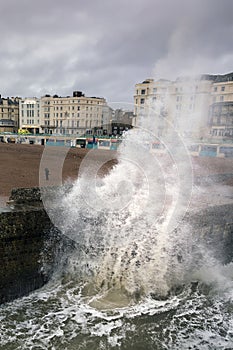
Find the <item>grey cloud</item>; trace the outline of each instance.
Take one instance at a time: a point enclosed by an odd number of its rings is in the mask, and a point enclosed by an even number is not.
[[[38,3],[27,0],[9,0],[2,3],[0,29],[1,33],[0,60],[1,95],[39,95],[48,92],[69,95],[75,89],[83,90],[86,94],[103,96],[112,101],[132,101],[134,84],[154,74],[157,78],[178,74],[183,71],[187,71],[198,65],[209,70],[204,73],[223,73],[232,69],[230,65],[233,53],[231,44],[233,31],[231,15],[233,11],[233,2],[229,0],[220,1],[216,0],[175,0],[131,0],[127,2],[122,0],[86,0],[48,1],[42,0]]]
[[[166,54],[162,56],[155,63],[154,73],[158,76],[160,74],[167,78],[171,77],[174,78],[178,75],[186,74],[213,73],[225,73],[232,70],[232,55],[233,53],[231,45],[233,33],[233,29],[231,15],[233,12],[233,2],[229,1],[222,2],[212,1],[205,1],[202,5],[196,0],[196,5],[187,12],[183,14],[168,41],[168,46]]]

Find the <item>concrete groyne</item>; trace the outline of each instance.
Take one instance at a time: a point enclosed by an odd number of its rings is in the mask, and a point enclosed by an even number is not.
[[[0,304],[28,294],[30,292],[44,285],[49,279],[59,258],[58,253],[64,244],[65,239],[53,225],[44,209],[40,200],[40,192],[38,188],[33,188],[29,189],[21,189],[13,190],[10,199],[10,207],[3,210],[0,215]]]
[[[207,250],[211,252],[212,256],[216,258],[220,263],[227,264],[233,260],[233,203],[231,204],[215,205],[192,212],[187,213],[182,224],[180,225],[179,229],[190,229],[194,238],[194,242],[201,243],[203,247],[205,246]]]
[[[0,214],[0,263],[1,267],[0,272],[0,303],[8,301],[20,296],[28,294],[31,291],[42,286],[48,280],[49,276],[47,276],[43,273],[41,263],[41,253],[43,249],[46,238],[52,227],[44,209],[38,209],[22,210],[4,212]]]

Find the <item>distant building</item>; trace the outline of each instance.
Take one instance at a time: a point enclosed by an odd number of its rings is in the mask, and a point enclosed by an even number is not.
[[[134,115],[133,111],[125,111],[121,109],[116,109],[114,112],[114,114],[112,122],[112,135],[117,135],[119,136],[123,134],[123,132],[128,130],[132,128],[132,126]]]
[[[134,106],[135,117],[134,121],[134,125],[140,127],[140,122],[145,115],[150,115],[148,128],[156,126],[156,132],[159,137],[165,133],[169,122],[183,136],[203,139],[216,137],[220,139],[233,137],[233,73],[223,75],[202,75],[195,77],[181,77],[176,79],[176,81],[147,79],[141,83],[135,85]]]
[[[148,126],[144,122],[144,127],[149,128],[152,126],[151,123],[156,124],[157,128],[157,137],[164,133],[163,132],[165,126],[161,117],[159,116],[165,116],[168,112],[168,103],[166,100],[169,89],[171,87],[171,83],[169,80],[161,79],[155,82],[154,79],[147,79],[141,83],[136,84],[135,88],[134,103],[134,111],[133,126],[142,127],[142,118],[145,118],[145,116],[150,116],[150,120],[148,120]]]
[[[35,97],[30,97],[32,98],[28,98],[20,99],[19,104],[19,128],[24,130],[28,130],[30,133],[34,134],[38,134],[42,132],[41,123],[41,106],[40,99]]]
[[[110,107],[107,105],[105,106],[103,106],[103,123],[101,127],[102,128],[102,132],[100,132],[100,134],[105,136],[110,134],[112,129],[112,122],[114,115],[114,110]]]
[[[113,121],[116,122],[121,122],[123,124],[127,125],[132,126],[132,122],[133,122],[134,115],[133,111],[126,111],[122,109],[116,109],[114,112]]]
[[[222,76],[218,76],[212,86],[211,91],[211,102],[209,110],[209,120],[210,132],[212,136],[217,139],[229,139],[233,140],[233,73]]]
[[[19,123],[19,98],[17,97],[6,98],[2,98],[0,94],[0,132],[17,132]]]
[[[41,98],[41,126],[42,132],[50,134],[61,134],[74,135],[91,134],[102,135],[104,132],[104,125],[108,125],[112,117],[112,111],[110,107],[108,107],[105,99],[98,97],[86,97],[81,91],[74,91],[73,96],[61,97],[57,95],[49,96],[51,95],[46,95]]]
[[[205,138],[209,137],[208,117],[209,113],[210,95],[212,80],[207,76],[201,76],[194,78],[189,77],[185,78],[181,77],[172,83],[172,87],[169,91],[170,100],[168,113],[169,119],[182,136],[192,137],[193,139]]]

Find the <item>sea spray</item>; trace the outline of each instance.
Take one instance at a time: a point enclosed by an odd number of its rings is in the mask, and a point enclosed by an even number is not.
[[[192,166],[189,154],[183,140],[164,114],[164,107],[160,101],[146,106],[142,112],[140,127],[129,131],[125,134],[117,153],[118,162],[113,168],[109,174],[102,178],[98,176],[100,168],[114,157],[111,152],[107,153],[98,160],[98,150],[89,151],[83,160],[79,169],[79,177],[65,193],[62,187],[57,193],[51,202],[47,201],[46,189],[43,196],[44,205],[54,224],[67,236],[77,243],[76,255],[72,259],[72,265],[78,278],[86,280],[96,291],[105,293],[111,290],[118,290],[132,296],[154,294],[160,296],[166,296],[174,285],[182,282],[183,273],[181,268],[185,263],[185,252],[180,253],[187,244],[189,237],[186,232],[176,231],[182,220],[188,207],[192,190]],[[151,151],[150,146],[154,141],[161,144],[165,150],[164,154]],[[166,132],[163,136],[157,136],[161,124]],[[45,152],[42,165],[52,158]],[[66,154],[64,149],[59,162],[63,164],[62,160]],[[95,162],[91,155],[95,152]],[[57,174],[62,174],[60,169]]]
[[[63,193],[55,210],[53,205],[49,215],[56,215],[54,219],[63,233],[72,239],[77,243],[78,248],[70,262],[70,268],[75,270],[76,277],[84,279],[95,293],[115,293],[114,289],[136,298],[141,295],[155,294],[159,297],[168,295],[170,289],[178,283],[182,283],[180,265],[184,262],[179,255],[179,251],[182,251],[182,246],[174,253],[178,237],[169,227],[177,202],[180,184],[177,180],[177,167],[172,158],[168,155],[163,158],[151,154],[144,144],[145,132],[139,142],[135,143],[135,137],[140,138],[139,132],[129,132],[119,150],[118,163],[108,175],[102,179],[95,177],[101,164],[92,164],[90,154],[85,158],[83,166],[80,171],[80,177],[66,194]]]

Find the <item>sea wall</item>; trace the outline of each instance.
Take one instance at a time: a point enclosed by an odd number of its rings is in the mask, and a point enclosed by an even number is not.
[[[33,206],[42,204],[41,195],[41,191],[39,187],[34,187],[32,188],[13,188],[11,192],[11,195],[9,199],[11,201],[15,204],[14,205],[18,204],[35,205]]]
[[[220,263],[226,264],[233,260],[233,202],[232,204],[218,205],[213,205],[204,209],[198,211],[192,212],[187,213],[183,223],[180,227],[181,230],[186,229],[186,230],[190,229],[194,238],[193,241],[197,243],[197,247],[200,242],[202,246],[207,248],[207,250],[211,252],[213,257],[215,257]]]
[[[43,208],[36,208],[28,210],[21,210],[5,211],[0,214],[0,303],[12,300],[18,297],[25,295],[46,283],[49,278],[55,263],[57,249],[60,244],[61,238],[59,232],[55,233],[53,226]],[[47,250],[47,258],[44,260],[43,253],[45,247]],[[53,242],[49,245],[45,242],[49,242],[52,238]],[[47,268],[43,269],[46,263]]]
[[[0,304],[28,294],[32,291],[43,286],[50,278],[54,271],[62,266],[65,262],[66,257],[73,248],[73,242],[63,235],[53,224],[43,206],[40,188],[23,188],[13,189],[9,201],[8,207],[0,210]],[[54,186],[48,189],[49,194],[57,190]]]

